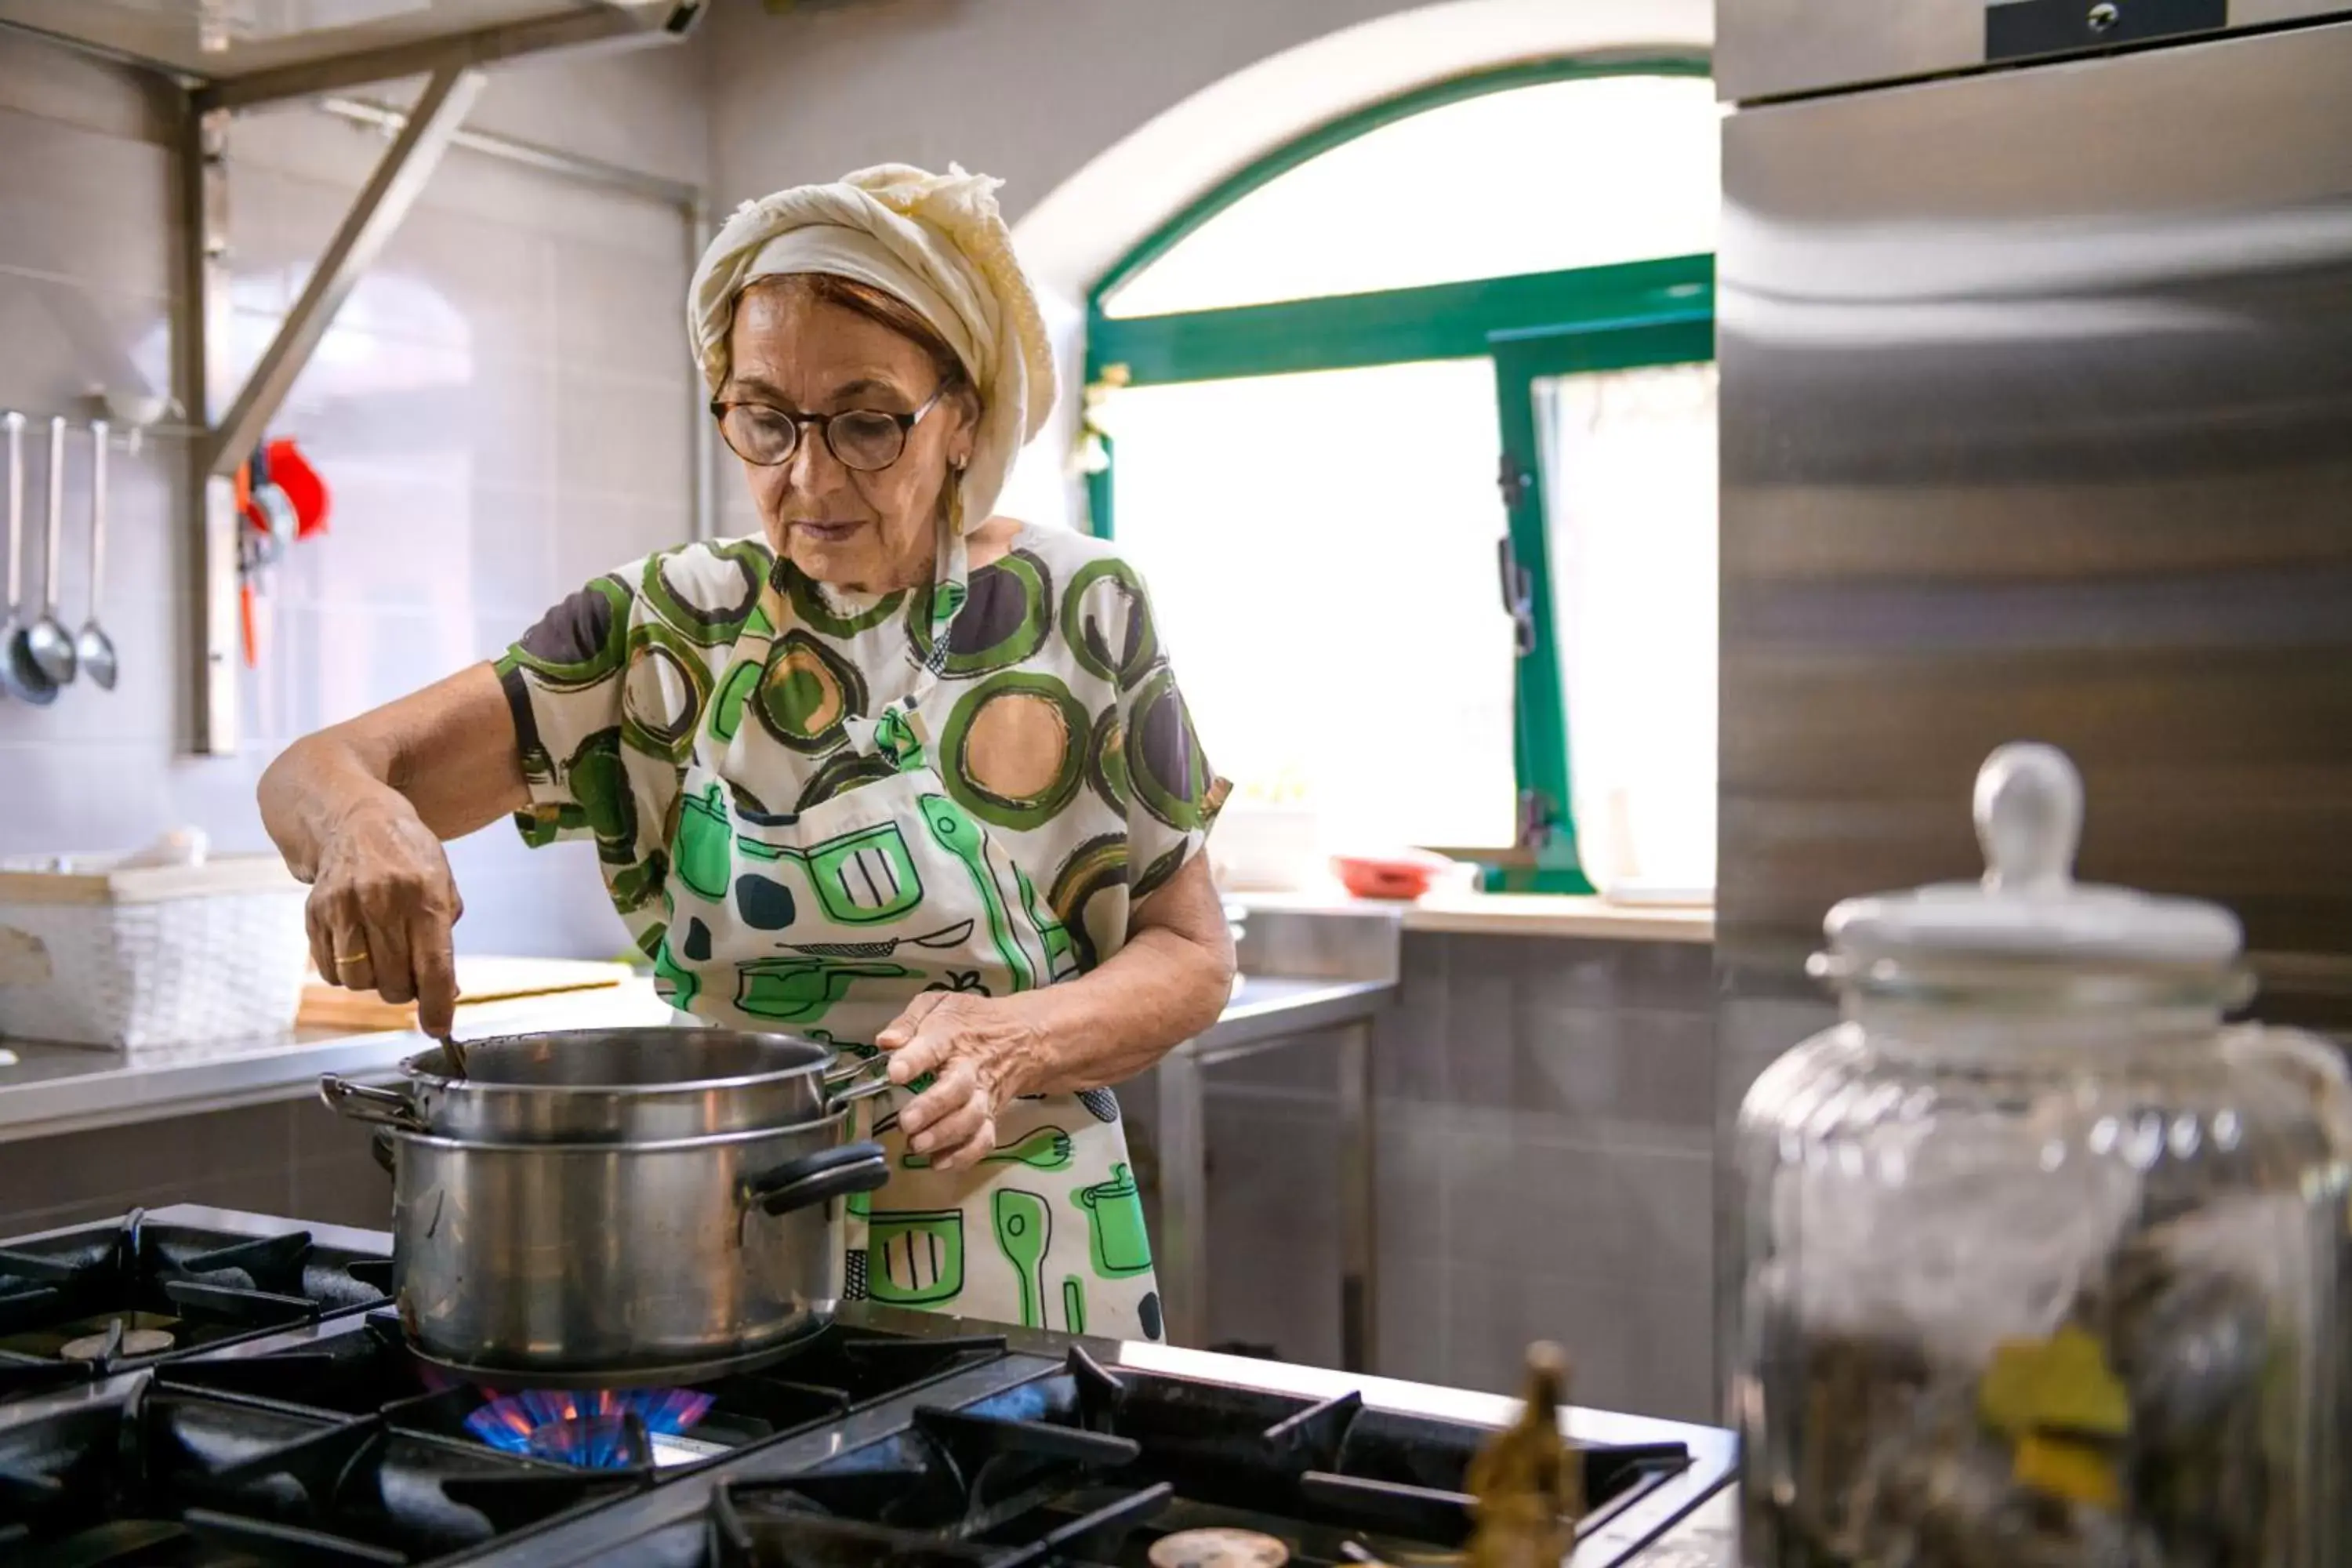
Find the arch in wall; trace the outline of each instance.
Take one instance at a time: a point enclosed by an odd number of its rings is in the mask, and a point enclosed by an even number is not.
[[[1379,106],[1411,98],[1423,108],[1442,100],[1445,83],[1476,77],[1476,90],[1491,90],[1508,67],[1538,68],[1566,59],[1705,58],[1713,42],[1713,0],[1448,0],[1349,27],[1270,57],[1192,95],[1100,153],[1033,207],[1013,229],[1017,249],[1038,289],[1054,338],[1063,393],[1050,426],[1026,453],[1006,497],[1006,509],[1039,522],[1069,523],[1083,513],[1067,462],[1079,426],[1087,300],[1107,274],[1153,241],[1172,242],[1179,215],[1197,221],[1214,210],[1213,195],[1237,195],[1284,165],[1273,162],[1296,151],[1301,158],[1343,139],[1349,122]]]

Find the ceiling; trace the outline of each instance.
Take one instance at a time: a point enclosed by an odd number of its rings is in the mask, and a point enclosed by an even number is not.
[[[673,0],[0,0],[0,21],[102,53],[210,82],[226,82],[264,72],[275,73],[515,26],[614,24],[617,33],[657,29],[676,6]],[[501,58],[513,50],[499,48],[486,58]]]

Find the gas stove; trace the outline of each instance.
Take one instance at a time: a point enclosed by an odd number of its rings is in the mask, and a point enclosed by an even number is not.
[[[104,1376],[328,1317],[388,1305],[392,1279],[388,1248],[378,1234],[193,1208],[151,1214],[134,1210],[120,1221],[71,1227],[0,1244],[0,1398]]]
[[[388,1237],[218,1211],[173,1207],[107,1226],[0,1244],[0,1268],[24,1258],[107,1257],[150,1284],[54,1301],[78,1329],[122,1300],[179,1327],[173,1345],[91,1360],[46,1361],[47,1381],[0,1387],[0,1560],[28,1564],[481,1564],[488,1568],[578,1568],[584,1564],[813,1568],[887,1562],[933,1568],[1100,1568],[1162,1562],[1214,1531],[1303,1564],[1456,1561],[1469,1526],[1461,1489],[1471,1455],[1516,1409],[1502,1398],[1161,1346],[989,1326],[860,1303],[772,1368],[682,1389],[608,1394],[479,1388],[454,1382],[409,1356],[381,1294]],[[1594,1510],[1581,1528],[1573,1568],[1624,1563],[1730,1479],[1734,1441],[1720,1430],[1579,1410],[1568,1417]],[[291,1327],[187,1312],[221,1304],[169,1286],[198,1285],[304,1304]]]

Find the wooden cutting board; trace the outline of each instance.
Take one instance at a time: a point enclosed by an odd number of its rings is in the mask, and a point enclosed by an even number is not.
[[[587,961],[466,956],[456,961],[461,1010],[468,1005],[581,991],[617,987],[633,976],[628,964]],[[366,1029],[407,1029],[416,1027],[416,1005],[389,1003],[373,993],[355,992],[327,984],[313,975],[304,989],[297,1026]]]

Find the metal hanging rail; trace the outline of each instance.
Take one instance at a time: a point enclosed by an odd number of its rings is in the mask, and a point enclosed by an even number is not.
[[[236,673],[237,519],[233,476],[268,426],[357,280],[375,260],[452,145],[464,145],[546,171],[669,202],[684,215],[693,255],[709,229],[708,201],[699,189],[529,143],[460,129],[491,65],[560,50],[682,42],[705,13],[707,0],[676,0],[658,9],[603,2],[584,8],[207,79],[172,61],[142,56],[54,26],[0,14],[1,26],[166,79],[183,96],[177,186],[173,392],[188,420],[186,491],[193,560],[192,628],[196,662],[187,745],[197,755],[233,756],[240,741]],[[420,73],[430,79],[415,106],[407,111],[332,98],[326,111],[392,130],[394,139],[324,251],[302,294],[220,419],[213,418],[211,345],[226,322],[227,126],[233,110],[287,100],[328,95]],[[695,525],[699,537],[713,532],[712,449],[706,418],[696,418]]]

